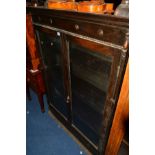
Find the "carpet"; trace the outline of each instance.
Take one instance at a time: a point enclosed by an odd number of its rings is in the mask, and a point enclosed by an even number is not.
[[[48,115],[48,106],[45,94],[44,97],[45,109],[45,113],[41,113],[40,107],[37,96],[36,95],[32,90],[30,90],[30,94],[31,94],[32,99],[30,102],[27,98],[26,103],[26,154],[29,155],[82,155],[87,155],[84,149],[66,132],[65,131],[57,122]]]

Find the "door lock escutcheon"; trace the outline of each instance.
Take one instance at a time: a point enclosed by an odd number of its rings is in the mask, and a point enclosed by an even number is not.
[[[68,95],[66,101],[68,104],[70,101],[70,97]]]

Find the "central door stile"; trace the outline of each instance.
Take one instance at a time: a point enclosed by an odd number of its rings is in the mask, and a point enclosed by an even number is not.
[[[68,121],[70,126],[72,123],[72,101],[71,86],[70,68],[70,64],[69,51],[69,43],[66,38],[66,35],[61,33],[61,44],[62,48],[61,46],[62,52],[61,50],[62,54],[62,58],[64,63],[63,62],[63,67],[64,83],[65,93],[66,99],[66,103],[68,111]]]

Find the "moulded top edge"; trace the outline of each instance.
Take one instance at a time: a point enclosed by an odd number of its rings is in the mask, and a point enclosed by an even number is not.
[[[113,22],[122,23],[126,25],[125,27],[128,27],[129,23],[129,19],[124,17],[120,17],[112,15],[100,14],[91,13],[79,12],[71,10],[66,10],[54,9],[50,9],[46,7],[41,6],[35,7],[30,6],[28,7],[27,7],[26,11],[28,12],[40,14],[53,15],[59,16],[60,15],[66,17],[64,16],[71,18],[73,17],[79,19],[84,19],[91,20],[95,22],[96,21],[100,21],[102,22],[103,20],[107,22]],[[121,23],[120,25],[122,25]]]

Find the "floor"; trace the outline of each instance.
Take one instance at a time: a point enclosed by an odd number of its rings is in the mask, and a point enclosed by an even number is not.
[[[56,121],[56,120],[51,117],[48,112],[48,106],[46,98],[46,96],[44,96],[45,109],[45,113],[41,113],[40,108],[36,94],[31,90],[30,91],[30,92],[32,100],[30,102],[27,98],[26,103],[26,154],[29,155],[88,155],[88,153],[79,145],[76,140],[66,132]],[[127,155],[129,154],[128,149],[125,145],[122,144],[118,153],[118,155]]]
[[[26,105],[26,132],[26,154],[29,155],[82,155],[87,155],[84,149],[80,147],[80,145],[70,136],[64,130],[57,122],[48,115],[48,108],[46,98],[46,96],[44,96],[45,108],[45,113],[41,113],[40,108],[36,94],[31,90],[30,92],[31,94],[32,99],[30,102],[27,98]]]

